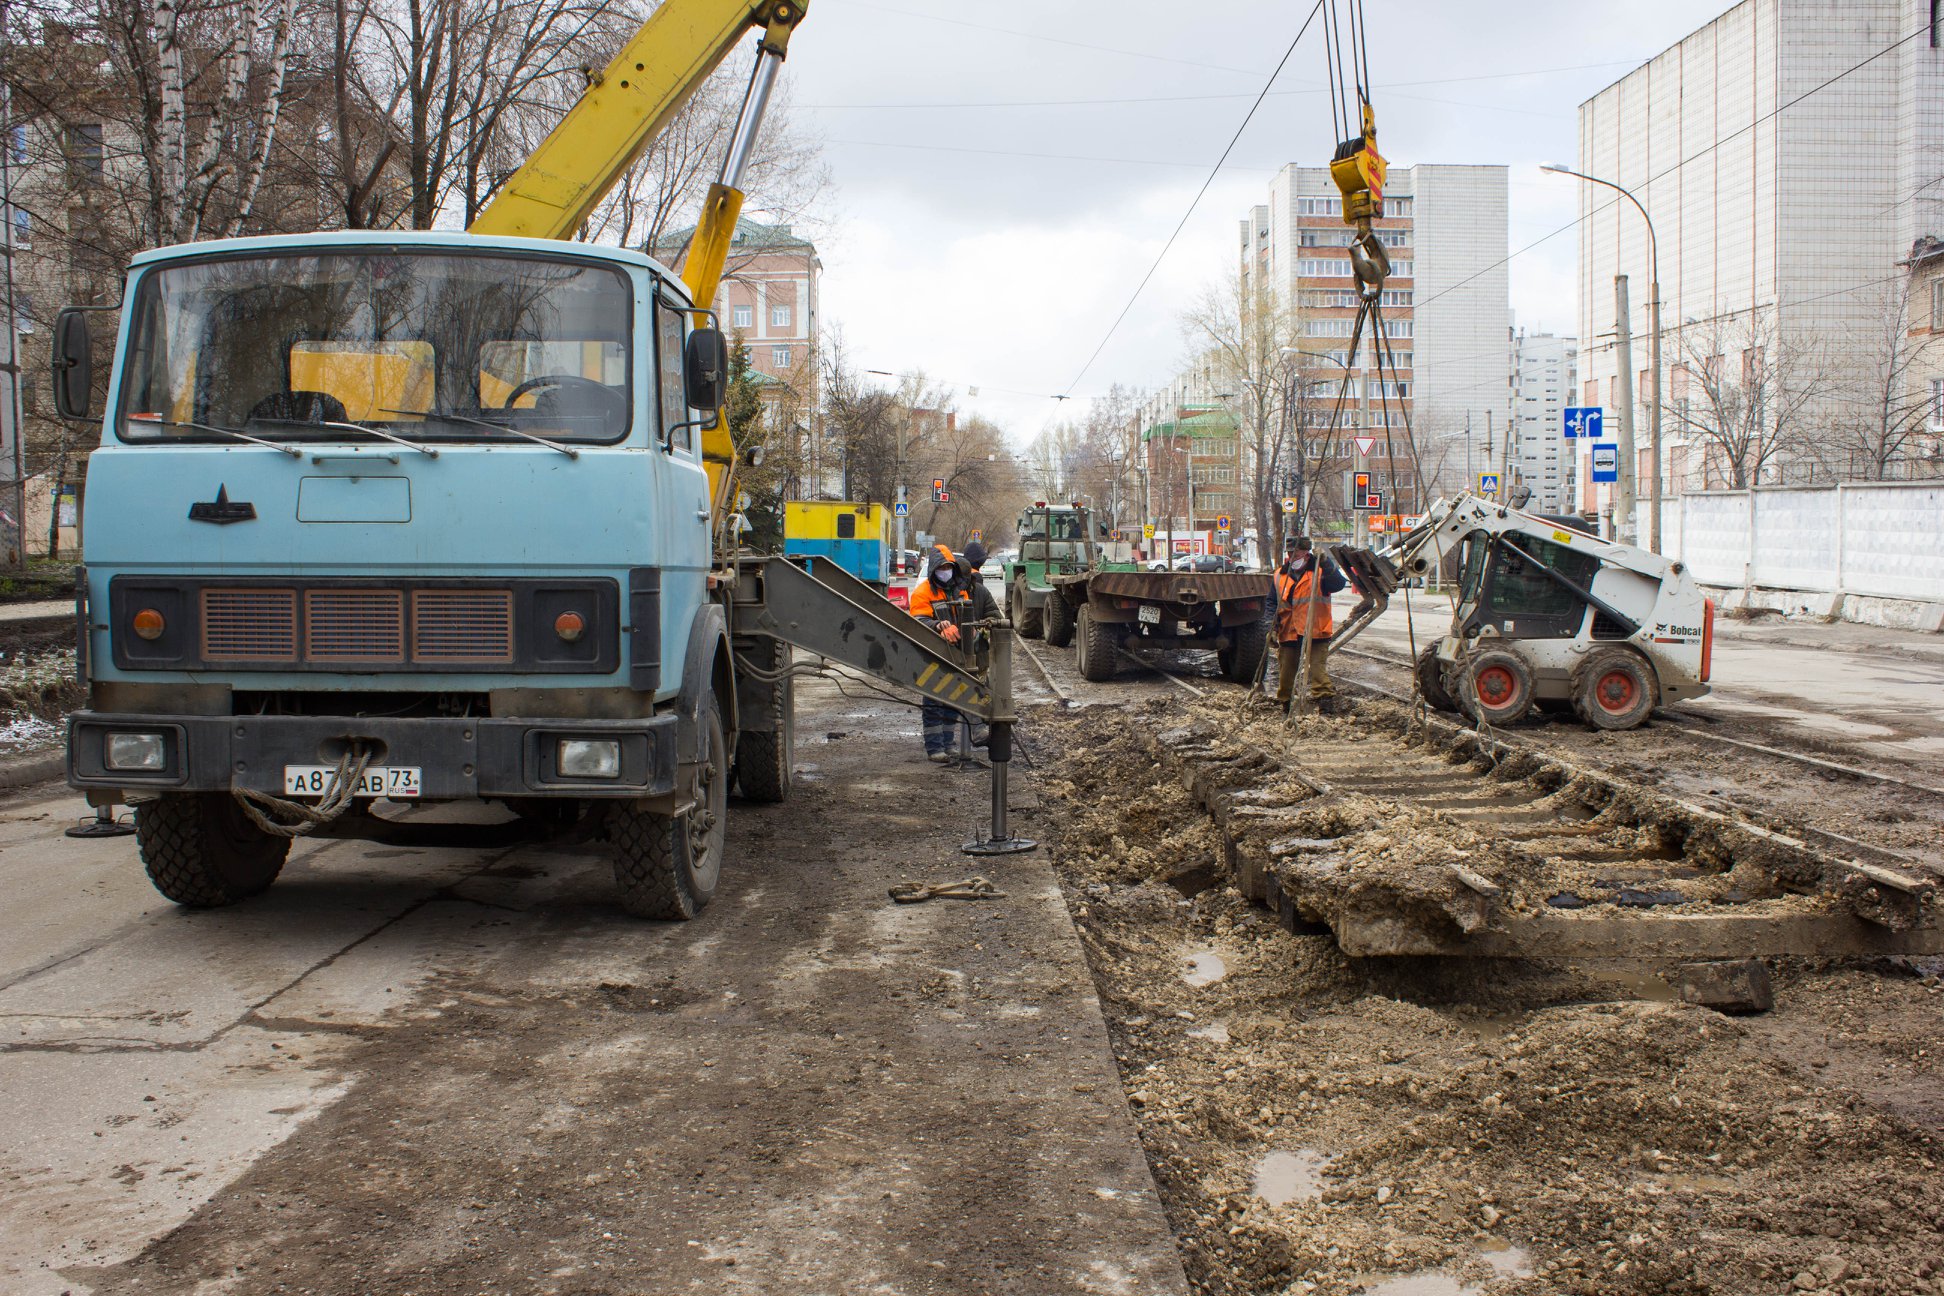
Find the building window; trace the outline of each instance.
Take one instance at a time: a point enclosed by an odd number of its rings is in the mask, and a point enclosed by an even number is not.
[[[100,180],[104,175],[104,127],[97,124],[74,124],[67,128],[67,154],[71,169],[82,180]]]
[[[1400,196],[1385,198],[1383,217],[1388,218],[1401,218],[1411,215],[1414,205],[1414,199],[1410,196]]]
[[[1944,331],[1944,275],[1931,280],[1930,289],[1930,328],[1934,331]]]
[[[1930,403],[1929,426],[1932,431],[1944,431],[1944,378],[1932,378],[1930,382]]]
[[[31,246],[31,219],[28,211],[15,207],[12,211],[12,241],[14,246],[23,249]]]
[[[771,327],[787,329],[791,326],[792,314],[792,307],[788,305],[771,306],[770,315]]]
[[[1402,320],[1384,320],[1384,326],[1385,336],[1389,338],[1408,338],[1412,336],[1413,321],[1409,319]]]
[[[786,368],[790,366],[792,349],[786,346],[772,348],[772,366],[776,368]]]
[[[746,330],[753,325],[753,307],[746,305],[737,305],[732,308],[732,328]]]
[[[11,160],[14,165],[21,165],[27,162],[27,127],[23,125],[14,125],[11,132]]]
[[[1300,260],[1298,269],[1299,277],[1351,277],[1351,264],[1347,258],[1317,258]]]
[[[1410,260],[1392,260],[1391,265],[1391,273],[1403,277],[1414,277],[1414,262]]]

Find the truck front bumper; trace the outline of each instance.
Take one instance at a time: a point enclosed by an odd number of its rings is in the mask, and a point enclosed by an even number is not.
[[[68,782],[78,789],[117,790],[134,797],[166,792],[228,791],[239,787],[283,795],[285,766],[334,766],[351,746],[371,753],[371,765],[419,767],[422,801],[534,796],[639,798],[673,792],[677,769],[677,715],[670,713],[640,720],[556,720],[517,718],[406,718],[120,714],[83,710],[70,717],[67,748]],[[561,740],[612,741],[619,747],[619,770],[612,778],[581,778],[562,775],[557,760]],[[160,769],[109,768],[106,743],[110,734],[158,735],[162,750]]]

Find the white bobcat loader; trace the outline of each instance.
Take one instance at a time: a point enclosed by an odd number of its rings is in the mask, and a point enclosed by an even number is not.
[[[1459,577],[1450,631],[1421,652],[1415,664],[1417,687],[1431,706],[1495,726],[1512,724],[1534,708],[1571,709],[1595,729],[1622,730],[1640,726],[1658,705],[1708,694],[1715,610],[1683,564],[1634,546],[1606,542],[1580,530],[1467,493],[1433,505],[1421,525],[1377,552],[1336,545],[1331,551],[1364,599],[1332,638],[1332,647],[1348,642],[1379,614],[1402,582],[1443,570],[1448,555],[1457,554]]]

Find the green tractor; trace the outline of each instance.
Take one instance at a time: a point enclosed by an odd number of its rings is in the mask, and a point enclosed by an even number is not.
[[[1008,616],[1022,637],[1043,639],[1059,648],[1072,643],[1075,622],[1064,599],[1049,599],[1052,577],[1083,574],[1104,570],[1139,570],[1135,564],[1106,561],[1098,544],[1100,537],[1089,509],[1081,503],[1054,505],[1041,502],[1028,507],[1018,518],[1019,555],[1004,565]]]

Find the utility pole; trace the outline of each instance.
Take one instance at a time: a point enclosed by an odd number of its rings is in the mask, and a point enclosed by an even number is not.
[[[1615,276],[1617,324],[1617,350],[1620,426],[1617,443],[1618,455],[1618,480],[1615,487],[1613,526],[1615,539],[1631,545],[1636,540],[1635,499],[1634,371],[1632,365],[1628,276],[1621,274]]]

